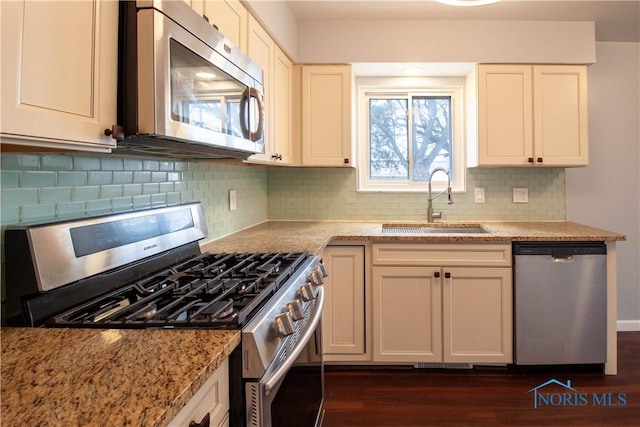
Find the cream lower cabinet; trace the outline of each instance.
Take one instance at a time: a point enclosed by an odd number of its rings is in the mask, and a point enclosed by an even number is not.
[[[0,133],[2,144],[13,144],[57,149],[108,152],[115,147],[115,140],[104,134],[105,129],[111,129],[116,122],[118,2],[93,0],[80,2],[40,1],[0,1],[2,69],[1,82],[2,87]]]
[[[434,268],[408,267],[374,267],[372,272],[373,290],[373,359],[377,362],[442,362],[442,310],[441,299],[442,289],[440,281],[434,278]]]
[[[372,291],[373,295],[373,361],[400,363],[440,362],[451,363],[512,363],[512,290],[511,245],[465,244],[380,243],[373,245]]]
[[[327,246],[323,252],[323,260],[329,274],[324,283],[325,301],[321,326],[322,334],[322,351],[325,361],[330,362],[365,361],[370,360],[366,339],[367,325],[365,315],[366,296],[365,289],[365,246]]]
[[[204,425],[203,421],[208,414],[209,422],[205,425],[223,427],[229,425],[229,410],[230,406],[229,387],[229,364],[227,358],[214,372],[210,377],[169,424],[170,427],[186,427],[196,425]]]
[[[442,309],[443,361],[447,363],[512,363],[512,268],[452,267],[444,267],[441,272],[442,284]]]

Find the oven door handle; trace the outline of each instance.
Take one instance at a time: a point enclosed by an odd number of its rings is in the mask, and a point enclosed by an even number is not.
[[[317,302],[314,308],[315,312],[312,318],[310,318],[305,331],[294,348],[294,350],[290,353],[285,362],[274,371],[269,377],[262,381],[266,397],[274,389],[275,389],[287,373],[313,335],[321,318],[323,305],[324,305],[324,295],[323,286],[318,286]]]

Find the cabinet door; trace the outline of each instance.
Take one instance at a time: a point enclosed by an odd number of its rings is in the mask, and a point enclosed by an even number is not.
[[[546,65],[533,67],[534,109],[535,124],[534,133],[534,157],[537,164],[549,166],[584,166],[588,164],[587,76],[585,66],[559,66]]]
[[[505,166],[530,165],[533,160],[532,72],[530,65],[478,65],[478,165]]]
[[[351,160],[351,67],[347,65],[305,65],[302,69],[302,158],[302,166],[351,166]]]
[[[418,267],[373,267],[373,357],[374,361],[389,362],[442,362],[441,301],[441,280],[433,276],[441,269]]]
[[[365,288],[364,265],[364,248],[360,246],[328,246],[323,253],[323,259],[329,273],[324,285],[325,293],[325,304],[323,309],[322,326],[322,332],[323,354],[326,361],[364,360],[365,351]]]
[[[43,1],[1,2],[2,50],[2,120],[0,131],[3,143],[14,143],[44,147],[107,152],[115,146],[115,140],[104,135],[104,130],[116,123],[117,48],[118,26],[118,2],[97,0],[77,2]]]
[[[512,279],[510,268],[445,268],[443,270],[443,334],[444,362],[475,363],[512,363]]]
[[[274,100],[274,111],[278,113],[274,115],[273,152],[275,159],[278,163],[288,164],[292,163],[292,116],[293,112],[292,101],[292,62],[282,50],[276,45],[275,47],[274,68],[273,72],[274,78],[273,94]]]
[[[197,13],[201,16],[203,16],[205,11],[205,0],[182,0],[186,3]]]
[[[200,422],[208,413],[210,417],[210,425],[213,426],[225,425],[228,420],[228,414],[230,406],[229,387],[229,362],[226,358],[207,381],[206,381],[169,424],[170,426],[181,427],[187,427]]]
[[[205,0],[204,11],[211,24],[217,27],[219,31],[235,45],[245,52],[247,52],[247,29],[248,13],[239,0]]]
[[[248,56],[261,67],[263,71],[264,89],[265,123],[264,121],[264,141],[265,153],[250,156],[248,160],[261,162],[270,161],[273,153],[273,134],[274,112],[272,75],[274,67],[275,49],[275,43],[253,16],[249,15],[248,26],[248,44],[247,48]]]

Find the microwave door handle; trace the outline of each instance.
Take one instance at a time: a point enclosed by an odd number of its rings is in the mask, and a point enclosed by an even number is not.
[[[258,107],[258,123],[256,131],[250,134],[250,139],[255,142],[260,140],[263,134],[264,122],[265,115],[263,98],[261,94],[258,90],[254,88],[250,88],[249,92],[250,96],[256,99]]]
[[[289,355],[286,361],[280,366],[267,378],[260,381],[264,386],[265,395],[269,395],[271,391],[275,389],[287,373],[315,332],[321,318],[324,301],[324,295],[323,288],[321,285],[318,289],[317,300],[315,307],[315,313],[309,320],[306,326],[306,329],[303,334],[299,339],[293,350]]]
[[[249,114],[247,113],[250,101],[250,89],[248,86],[242,93],[240,100],[239,110],[240,120],[240,125],[242,134],[245,139],[250,139],[249,120]]]
[[[258,90],[254,88],[248,87],[242,93],[240,104],[240,124],[242,132],[244,138],[254,142],[260,140],[262,136],[264,124],[264,105],[262,96]],[[246,113],[250,108],[250,104],[251,98],[256,99],[258,107],[258,120],[257,129],[253,132],[249,129],[250,115]]]

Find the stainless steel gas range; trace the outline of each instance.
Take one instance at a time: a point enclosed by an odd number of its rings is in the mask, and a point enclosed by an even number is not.
[[[5,233],[5,259],[8,324],[38,327],[133,328],[201,328],[241,330],[241,345],[230,356],[230,424],[236,426],[321,426],[323,414],[323,365],[321,357],[303,358],[300,353],[312,342],[320,349],[318,327],[324,299],[323,282],[326,272],[321,261],[305,252],[201,253],[198,242],[208,234],[203,209],[199,202],[181,205],[77,220],[29,226],[10,226]]]

